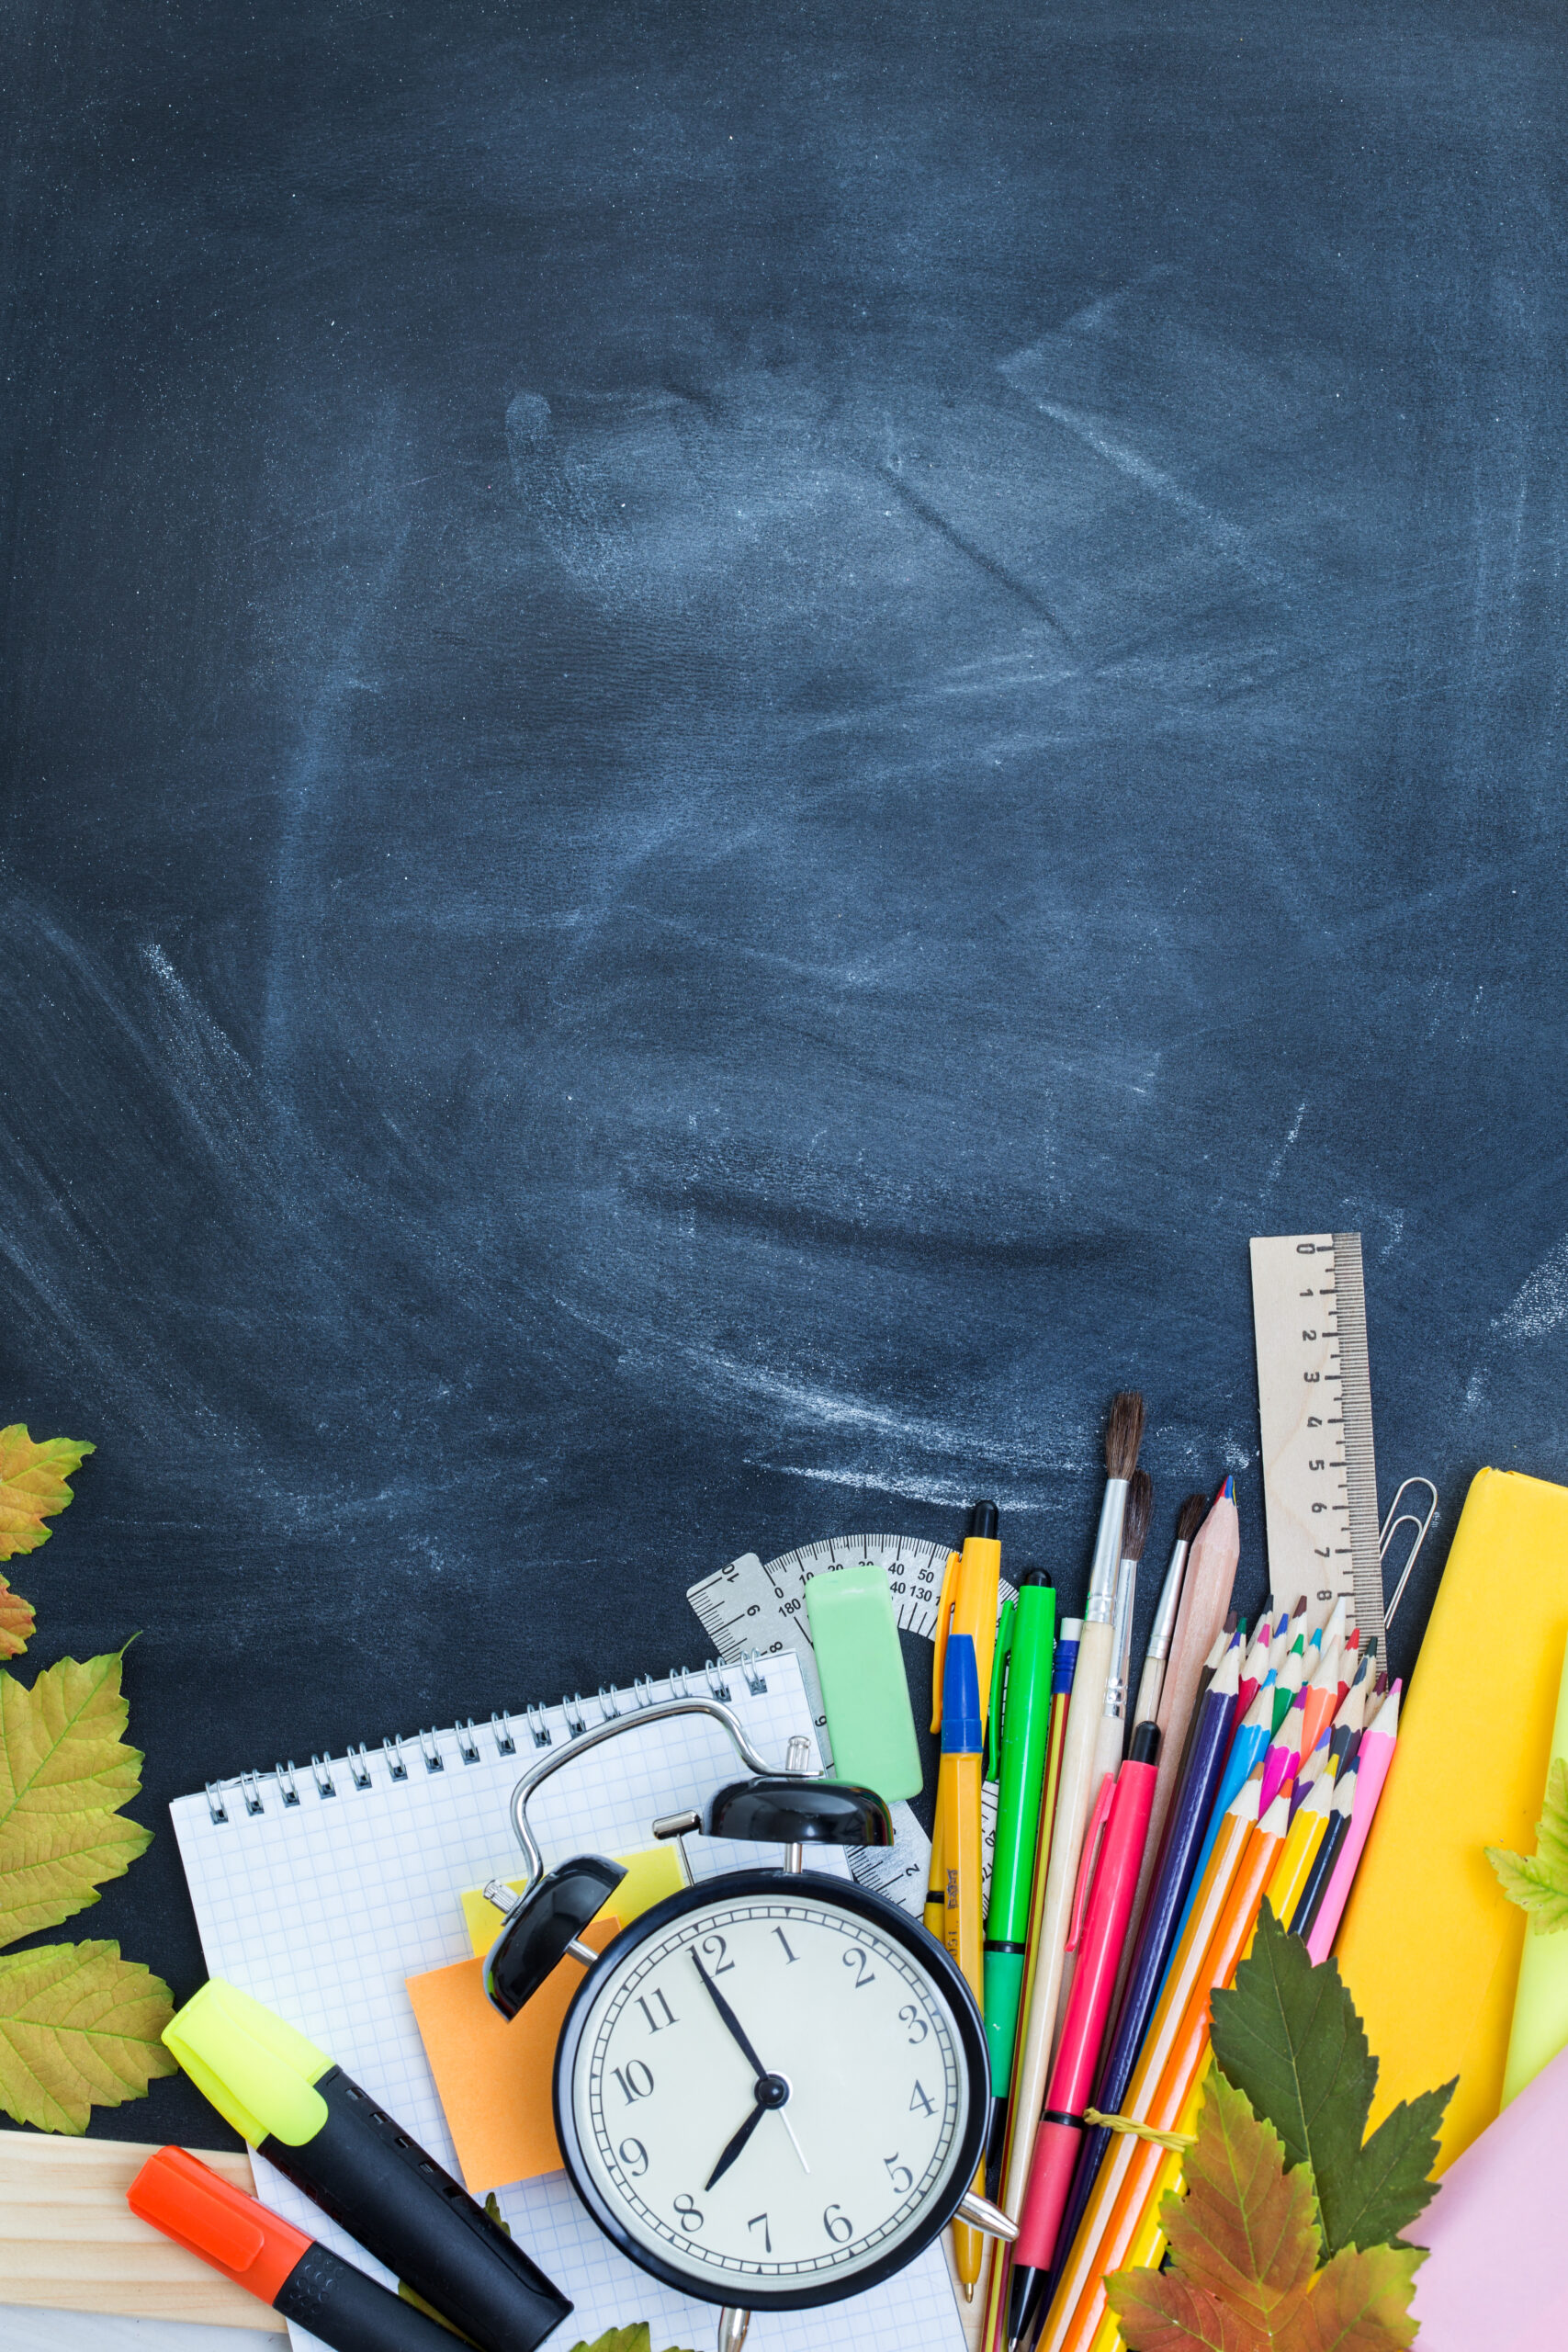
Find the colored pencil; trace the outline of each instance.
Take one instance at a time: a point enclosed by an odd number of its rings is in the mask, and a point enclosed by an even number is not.
[[[1269,1671],[1269,1653],[1273,1630],[1271,1598],[1265,1602],[1264,1613],[1259,1618],[1251,1646],[1247,1651],[1239,1683],[1237,1707],[1238,1720],[1247,1714],[1263,1680]]]
[[[1395,1681],[1372,1724],[1363,1733],[1357,1766],[1357,1786],[1349,1832],[1344,1841],[1307,1942],[1314,1964],[1322,1962],[1330,1951],[1379,1803],[1397,1744],[1400,1683]]]
[[[1093,2103],[1102,2112],[1118,2112],[1136,2064],[1195,1875],[1231,1740],[1232,1685],[1239,1676],[1239,1653],[1235,1645],[1222,1663],[1201,1711],[1187,1771],[1171,1815],[1165,1852],[1160,1858],[1109,2050],[1096,2084]],[[1111,2143],[1111,2131],[1098,2126],[1086,2135],[1062,2227],[1061,2244],[1069,2245]]]
[[[1325,1644],[1306,1687],[1301,1728],[1303,1760],[1312,1753],[1320,1734],[1331,1722],[1337,1711],[1341,1646],[1337,1636]]]
[[[1239,1558],[1239,1526],[1233,1477],[1226,1476],[1191,1546],[1156,1720],[1161,1735],[1161,1759],[1145,1859],[1134,1912],[1134,1922],[1141,1924],[1186,1751],[1187,1734],[1196,1708],[1203,1668],[1228,1612]]]
[[[1300,1763],[1301,1747],[1299,1725],[1303,1705],[1303,1693],[1298,1689],[1285,1715],[1278,1724],[1265,1761],[1260,1811],[1266,1815],[1281,1789],[1287,1789],[1293,1781]]]
[[[1189,1495],[1178,1514],[1176,1536],[1156,1611],[1132,1716],[1134,1724],[1156,1720],[1178,1614],[1186,1566],[1191,1545],[1207,1513],[1208,1499],[1205,1495]]]
[[[1267,1898],[1277,1920],[1288,1926],[1298,1904],[1327,1832],[1333,1783],[1320,1776],[1305,1800],[1291,1818],[1285,1842],[1267,1888]]]
[[[1221,1916],[1202,1951],[1179,1972],[1173,1970],[1168,1991],[1178,2010],[1157,2051],[1157,2064],[1141,2063],[1122,2111],[1162,2131],[1172,2130],[1200,2077],[1208,2052],[1210,1999],[1214,1989],[1228,1983],[1251,1944],[1263,1894],[1283,1842],[1283,1810],[1277,1807],[1265,1824],[1247,1823],[1247,1835],[1226,1874],[1226,1897]],[[1087,2352],[1105,2307],[1104,2278],[1122,2265],[1138,2229],[1147,2197],[1167,2152],[1157,2145],[1124,2135],[1106,2163],[1059,2280],[1041,2341],[1042,2352]],[[1149,2057],[1156,2055],[1153,2031]],[[1214,1861],[1226,1849],[1216,1845]]]
[[[1292,1933],[1308,1940],[1350,1828],[1358,1772],[1354,1762],[1348,1762],[1334,1783],[1327,1828],[1288,1925]]]

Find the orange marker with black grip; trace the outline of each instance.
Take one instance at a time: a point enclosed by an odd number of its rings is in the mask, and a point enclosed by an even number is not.
[[[454,2352],[452,2333],[221,2177],[208,2165],[178,2146],[165,2146],[147,2161],[127,2191],[128,2204],[140,2218],[339,2352]]]

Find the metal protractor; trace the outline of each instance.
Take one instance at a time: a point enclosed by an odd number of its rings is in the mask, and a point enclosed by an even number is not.
[[[797,1652],[824,1759],[830,1764],[831,1751],[803,1599],[808,1577],[861,1563],[876,1563],[886,1571],[899,1629],[932,1642],[948,1547],[887,1532],[820,1539],[766,1563],[750,1552],[689,1589],[688,1598],[721,1660],[730,1664],[752,1650],[763,1656],[787,1648]],[[922,1906],[930,1866],[931,1842],[907,1803],[892,1806],[897,1837],[893,1849],[859,1849],[849,1858],[855,1878],[918,1916]],[[988,1887],[996,1815],[996,1784],[987,1782],[981,1797],[985,1880]],[[1003,1584],[1001,1599],[1010,1598],[1011,1588]]]

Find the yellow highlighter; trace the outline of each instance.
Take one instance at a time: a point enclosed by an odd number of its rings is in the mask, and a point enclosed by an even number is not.
[[[978,2002],[982,1996],[983,1939],[981,1856],[981,1786],[984,1765],[984,1739],[975,1642],[968,1634],[953,1633],[946,1645],[937,1817],[943,1878],[942,1940]],[[982,2267],[984,2244],[979,2233],[964,2224],[954,2224],[954,2256],[966,2300],[971,2300]],[[983,2161],[974,2185],[984,2190]]]

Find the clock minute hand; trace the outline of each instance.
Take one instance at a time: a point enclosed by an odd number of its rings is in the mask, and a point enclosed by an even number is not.
[[[737,2160],[764,2116],[769,2110],[761,2104],[755,2104],[748,2117],[723,2150],[705,2185],[705,2192],[711,2189]]]
[[[742,2051],[760,2082],[769,2072],[753,2047],[733,2009],[705,1968],[694,1945],[692,1949],[692,1957],[698,1973],[727,2028]]]

